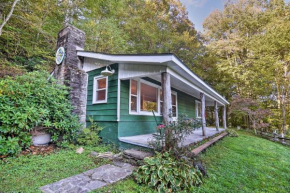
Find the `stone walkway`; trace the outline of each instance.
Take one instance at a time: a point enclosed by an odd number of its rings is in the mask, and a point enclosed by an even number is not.
[[[109,164],[105,165],[99,167],[82,173],[68,178],[66,178],[54,183],[40,187],[41,191],[45,193],[83,193],[91,191],[113,183],[125,178],[132,174],[134,168],[131,164],[120,162],[114,161],[113,164]]]

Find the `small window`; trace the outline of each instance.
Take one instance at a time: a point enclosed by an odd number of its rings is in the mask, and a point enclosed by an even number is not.
[[[132,113],[137,113],[137,109],[138,93],[138,82],[134,80],[131,80],[131,88],[130,86],[131,92],[130,96],[131,98],[131,103],[130,106],[131,104],[130,108],[132,109],[130,109]]]
[[[172,105],[172,117],[177,117],[177,97],[176,93],[172,93],[171,95]],[[162,115],[163,98],[162,91],[163,90],[160,90],[160,111]]]
[[[107,98],[108,82],[108,77],[96,77],[94,78],[93,91],[93,103],[105,103],[107,102]]]
[[[172,117],[177,117],[177,107],[176,104],[177,106],[176,99],[176,95],[175,94],[171,94],[172,104]]]
[[[201,116],[201,102],[197,101],[195,101],[196,109],[196,117],[200,118]]]

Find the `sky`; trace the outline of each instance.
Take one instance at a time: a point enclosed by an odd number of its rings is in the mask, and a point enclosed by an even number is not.
[[[189,18],[195,25],[195,29],[198,31],[202,32],[203,28],[202,29],[202,24],[205,18],[213,11],[217,9],[218,9],[222,10],[223,8],[224,0],[180,0],[182,4],[186,6],[188,13]]]
[[[222,10],[225,0],[179,0],[183,3],[182,4],[186,6],[188,13],[189,18],[195,25],[195,29],[198,31],[202,32],[203,30],[202,24],[205,18],[213,11],[217,9]],[[284,1],[289,2],[290,0],[286,0]]]

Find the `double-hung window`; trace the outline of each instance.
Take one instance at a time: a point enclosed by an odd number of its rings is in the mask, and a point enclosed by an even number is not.
[[[138,82],[135,80],[131,80],[130,93],[130,109],[131,113],[138,113]]]
[[[177,93],[173,92],[171,94],[172,112],[172,117],[175,118],[177,117]],[[162,115],[163,98],[162,94],[162,90],[160,90],[160,111]]]
[[[197,101],[195,101],[196,111],[196,117],[200,118],[201,116],[201,102]]]
[[[107,102],[108,84],[108,77],[98,76],[99,77],[94,77],[93,92],[93,98],[92,103],[95,104],[101,103],[105,103]]]

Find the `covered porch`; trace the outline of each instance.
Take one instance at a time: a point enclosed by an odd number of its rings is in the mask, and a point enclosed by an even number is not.
[[[182,147],[188,146],[189,145],[203,140],[209,137],[213,136],[218,133],[225,131],[225,129],[223,128],[219,128],[218,132],[216,129],[216,128],[211,127],[207,127],[206,130],[207,135],[205,136],[203,135],[202,128],[200,128],[196,130],[191,134],[186,137],[182,144],[178,144]],[[154,140],[153,135],[154,134],[147,134],[143,135],[139,135],[126,137],[121,137],[118,139],[122,142],[126,143],[143,147],[150,148],[149,143],[150,141]]]
[[[172,58],[159,63],[157,63],[157,58],[150,63],[145,64],[141,62],[135,63],[120,64],[119,69],[119,80],[131,80],[130,89],[129,108],[130,113],[136,116],[141,115],[146,111],[147,115],[152,116],[152,111],[154,111],[157,116],[162,117],[162,122],[166,125],[173,121],[177,121],[181,115],[188,115],[192,118],[200,118],[202,123],[201,129],[195,132],[196,134],[200,133],[203,138],[209,137],[221,131],[219,123],[219,108],[222,108],[222,120],[223,128],[226,129],[226,105],[229,104],[228,101],[214,90],[197,76],[183,64],[173,56],[171,56]],[[215,128],[206,128],[206,119],[205,110],[207,106],[214,107],[215,117]],[[134,141],[133,137],[139,136],[140,138],[145,137],[139,140],[147,142],[154,131],[150,134],[146,133],[140,133],[136,135],[129,136],[122,135],[118,137],[120,141],[129,139]],[[195,139],[198,140],[198,136],[191,136],[184,143],[189,144],[195,142]],[[145,109],[143,103],[155,104],[153,109]],[[134,81],[134,84],[139,86],[132,86],[132,80]],[[185,98],[184,95],[190,96]],[[151,86],[151,90],[147,88]],[[194,105],[195,109],[191,109]],[[155,84],[160,86],[153,85]]]

